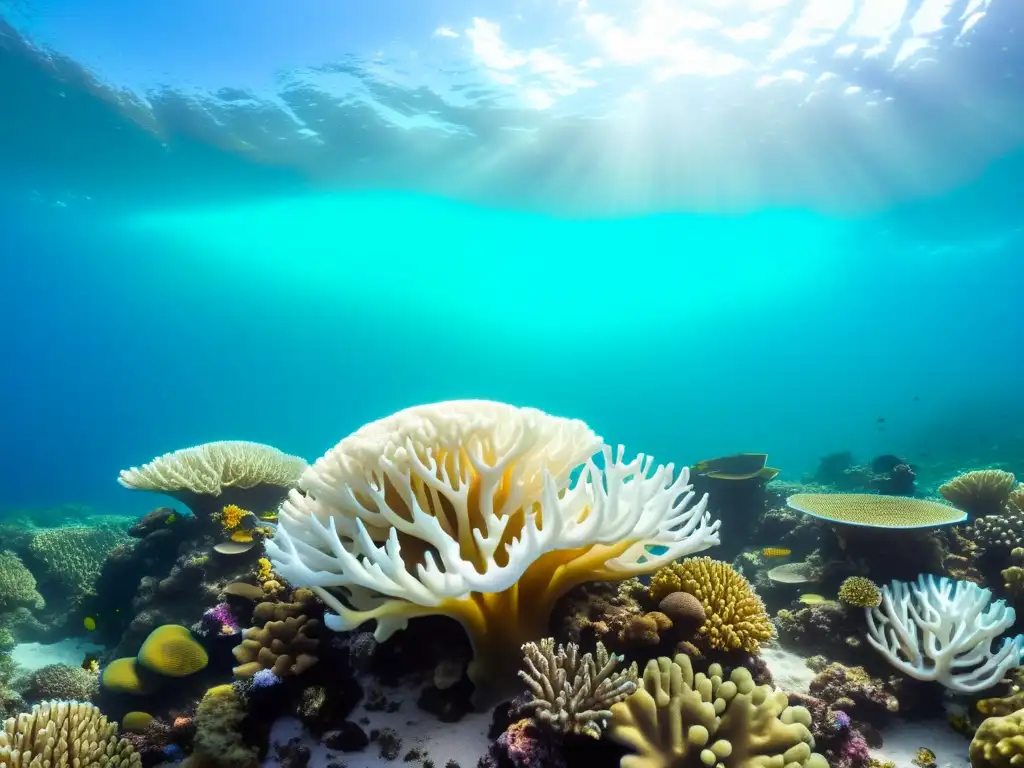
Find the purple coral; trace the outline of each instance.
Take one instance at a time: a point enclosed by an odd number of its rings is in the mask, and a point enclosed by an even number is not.
[[[276,675],[271,669],[261,669],[254,674],[251,679],[251,684],[253,688],[268,688],[281,683],[281,678]]]
[[[237,621],[231,612],[230,607],[225,603],[220,603],[203,613],[203,622],[204,627],[210,634],[233,635],[240,633],[241,629]]]

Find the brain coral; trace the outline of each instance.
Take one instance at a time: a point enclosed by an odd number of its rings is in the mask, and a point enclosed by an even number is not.
[[[898,529],[927,528],[957,523],[966,519],[966,514],[947,504],[909,497],[854,493],[801,493],[788,497],[787,504],[794,510],[835,523],[857,526]]]
[[[867,578],[858,576],[853,576],[846,579],[840,586],[838,593],[839,600],[852,606],[864,608],[874,608],[880,605],[882,598],[881,590],[874,582]]]
[[[23,694],[28,701],[35,701],[55,699],[64,700],[91,701],[98,691],[98,676],[80,667],[63,664],[49,664],[32,672],[27,676]]]
[[[999,513],[1006,504],[1016,484],[1016,477],[1011,473],[1001,470],[989,469],[964,473],[942,485],[939,489],[940,494],[954,506],[975,516]]]
[[[772,638],[773,628],[764,605],[748,581],[728,564],[704,556],[673,563],[661,569],[652,577],[649,589],[649,596],[657,602],[670,593],[681,591],[694,595],[702,604],[706,618],[698,633],[709,647],[724,650],[742,649],[756,654],[761,642]]]
[[[92,704],[53,701],[35,705],[31,712],[7,720],[0,729],[0,766],[7,768],[55,766],[81,766],[85,768],[141,768],[141,759],[128,742],[117,738],[117,723],[111,722]]]
[[[1016,767],[1024,764],[1024,710],[1019,710],[1003,716],[991,717],[984,720],[979,727],[970,745],[969,751],[972,768],[1005,768]]]
[[[632,749],[636,754],[621,758],[621,768],[829,768],[823,756],[812,752],[814,741],[810,731],[811,715],[804,707],[789,707],[786,695],[767,685],[755,686],[748,670],[741,667],[734,670],[727,681],[720,666],[711,664],[708,674],[694,673],[688,656],[677,655],[674,661],[664,657],[647,663],[641,687],[623,701],[612,706],[608,733],[612,739]]]
[[[325,619],[330,629],[349,630],[376,619],[376,639],[383,641],[417,615],[444,614],[463,623],[476,652],[468,674],[479,686],[506,681],[514,685],[522,644],[548,635],[548,621],[556,600],[582,582],[622,580],[718,543],[718,522],[711,522],[704,498],[696,504],[686,468],[676,476],[672,465],[656,467],[648,456],[624,462],[622,448],[614,455],[584,423],[491,401],[453,401],[410,408],[366,426],[346,438],[308,469],[281,508],[277,536],[266,544],[275,571],[294,584],[312,587],[335,613]],[[591,457],[603,452],[602,469]],[[574,484],[569,479],[576,469],[581,470]]]
[[[44,600],[37,590],[37,583],[31,572],[27,569],[22,561],[15,553],[3,550],[0,554],[0,609],[9,609],[21,606],[30,606],[37,609],[44,607]]]

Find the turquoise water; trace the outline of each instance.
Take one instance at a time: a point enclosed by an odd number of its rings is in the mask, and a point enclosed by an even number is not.
[[[448,3],[423,16],[369,15],[334,41],[310,41],[309,57],[339,55],[373,97],[296,111],[298,73],[282,79],[292,117],[318,129],[317,147],[303,145],[294,121],[219,88],[256,80],[257,43],[275,27],[268,19],[230,22],[235,39],[218,78],[209,26],[226,20],[186,5],[175,22],[103,5],[87,29],[74,27],[77,12],[59,5],[10,8],[0,63],[0,94],[10,107],[0,124],[2,322],[6,371],[0,382],[3,506],[21,507],[80,501],[111,509],[132,506],[115,482],[118,471],[169,450],[218,439],[251,439],[313,459],[358,426],[409,405],[450,398],[487,397],[585,419],[607,440],[678,463],[736,451],[763,451],[792,479],[812,470],[821,454],[850,449],[861,459],[892,452],[916,462],[976,467],[997,460],[1024,471],[1020,289],[1024,275],[1021,231],[1019,94],[1005,82],[1020,60],[992,46],[1011,11],[994,3],[966,36],[962,18],[926,38],[937,61],[833,69],[864,82],[846,105],[825,93],[825,107],[784,85],[775,93],[716,79],[706,94],[693,73],[671,103],[657,80],[645,107],[596,98],[647,80],[635,65],[589,71],[594,89],[551,85],[551,66],[532,69],[554,106],[507,103],[492,79],[473,104],[457,104],[423,60],[449,37],[432,26],[465,17],[468,57],[488,40],[466,4]],[[516,6],[501,10],[507,39],[531,51],[508,72],[561,45],[555,12]],[[289,22],[292,43],[267,51],[267,68],[302,58],[301,33],[325,23],[326,5]],[[419,23],[423,39],[418,67],[407,56],[374,81],[375,44],[391,57]],[[179,41],[198,34],[194,57],[153,37],[157,28]],[[533,49],[512,13],[539,14]],[[597,105],[621,121],[598,136]],[[430,120],[464,128],[431,133]],[[898,111],[870,117],[893,99]]]

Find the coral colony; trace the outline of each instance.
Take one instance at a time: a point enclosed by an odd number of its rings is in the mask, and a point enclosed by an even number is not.
[[[360,427],[311,464],[262,444],[228,440],[177,450],[120,474],[122,487],[168,495],[176,504],[130,519],[99,515],[3,524],[0,585],[0,766],[80,765],[95,768],[181,764],[187,768],[411,764],[495,768],[869,768],[895,764],[885,756],[900,739],[899,716],[910,715],[936,736],[963,734],[955,755],[914,743],[915,765],[956,764],[987,768],[1024,764],[1024,635],[1013,635],[1016,603],[1024,597],[1024,488],[1004,469],[978,470],[923,486],[927,471],[891,454],[859,466],[849,454],[826,456],[815,474],[793,482],[756,452],[706,459],[682,469],[608,444],[583,422],[496,402],[468,400],[415,406]],[[82,657],[19,668],[19,645],[84,642]]]

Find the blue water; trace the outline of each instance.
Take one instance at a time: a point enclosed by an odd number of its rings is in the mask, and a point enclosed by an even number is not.
[[[117,471],[167,451],[217,439],[252,439],[313,460],[357,426],[412,404],[463,397],[499,399],[586,420],[608,441],[681,463],[735,451],[765,451],[788,478],[798,478],[828,452],[897,453],[922,464],[1003,462],[1024,472],[1024,326],[1023,90],[1012,3],[993,1],[972,31],[959,35],[967,3],[956,3],[917,60],[817,59],[798,93],[686,75],[672,101],[659,80],[645,103],[612,100],[643,80],[633,64],[595,69],[555,82],[540,53],[562,44],[553,12],[510,3],[502,29],[526,53],[503,70],[523,80],[523,103],[460,70],[429,70],[422,57],[449,36],[430,29],[464,19],[455,35],[480,57],[485,38],[469,3],[447,3],[426,21],[419,66],[374,70],[375,45],[391,57],[419,19],[399,13],[367,16],[340,39],[310,45],[308,67],[331,61],[370,92],[361,102],[312,91],[296,73],[278,80],[288,107],[254,104],[254,51],[276,25],[237,26],[220,39],[210,31],[234,22],[188,3],[174,25],[105,4],[85,35],[70,5],[9,8],[0,46],[0,323],[5,364],[0,381],[0,507],[35,507],[71,501],[136,512],[142,502],[116,485]],[[298,66],[303,34],[324,26],[328,7],[315,5],[279,33],[292,41],[265,54],[277,64]],[[151,71],[139,71],[156,29],[184,39],[200,27],[199,61],[171,45],[152,50]],[[861,84],[808,98],[824,68]],[[214,37],[236,52],[218,75]],[[514,14],[538,19],[532,48]],[[857,37],[848,24],[829,48]],[[910,9],[899,33],[912,37]],[[797,24],[802,2],[782,22]],[[807,62],[796,54],[777,71]],[[461,90],[439,77],[465,78]]]

